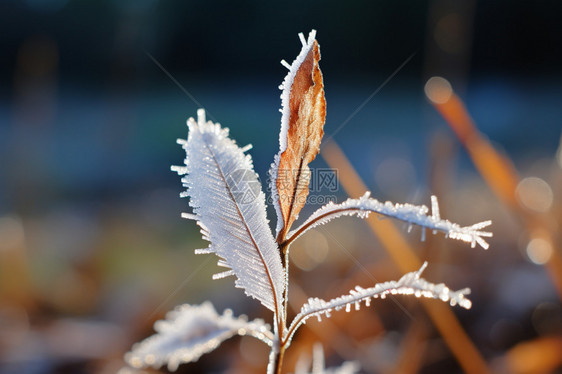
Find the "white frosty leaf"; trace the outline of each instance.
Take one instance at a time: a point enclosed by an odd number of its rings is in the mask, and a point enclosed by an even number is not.
[[[420,277],[427,265],[426,261],[418,271],[407,273],[399,281],[390,281],[377,284],[373,287],[365,289],[358,286],[348,294],[328,301],[317,298],[309,298],[291,324],[289,329],[290,339],[297,328],[309,318],[315,316],[321,321],[322,316],[330,317],[333,310],[339,310],[344,309],[349,312],[353,306],[356,311],[360,308],[361,301],[365,303],[368,307],[373,298],[385,298],[388,294],[395,295],[399,294],[438,299],[449,303],[453,306],[457,304],[464,308],[469,309],[472,305],[470,300],[465,297],[471,291],[467,288],[457,291],[452,291],[444,283],[436,284],[431,283]]]
[[[231,309],[226,310],[219,316],[210,302],[206,302],[202,304],[194,306],[186,304],[177,307],[168,313],[165,320],[155,322],[154,328],[157,333],[141,342],[135,344],[130,352],[125,355],[126,362],[134,368],[142,368],[151,367],[158,368],[166,364],[170,371],[175,371],[180,364],[197,361],[200,356],[213,350],[225,340],[236,335],[247,335],[255,337],[271,345],[273,336],[268,325],[263,320],[259,319],[248,322],[246,316],[233,317]]]
[[[418,206],[410,204],[396,204],[388,201],[384,203],[370,197],[370,191],[358,199],[349,199],[339,204],[329,203],[316,211],[299,227],[289,233],[288,240],[292,241],[308,230],[319,225],[324,224],[339,216],[351,216],[355,215],[361,218],[367,218],[371,212],[403,221],[411,225],[417,225],[422,227],[422,241],[426,229],[443,232],[449,238],[471,243],[472,248],[477,244],[486,249],[490,246],[482,237],[491,237],[492,233],[480,230],[490,225],[492,221],[485,221],[469,226],[462,227],[458,224],[440,218],[438,205],[436,197],[432,195],[432,214],[428,216],[429,210],[425,205]]]
[[[295,374],[354,374],[359,372],[359,367],[358,363],[350,361],[345,362],[339,367],[325,369],[323,349],[322,344],[316,343],[313,348],[312,371],[308,372],[308,367],[310,366],[309,357],[304,354],[300,356],[295,368]]]
[[[279,195],[277,189],[277,184],[280,156],[287,148],[287,143],[290,115],[290,110],[289,106],[291,89],[297,72],[313,46],[316,35],[316,30],[312,30],[309,34],[307,41],[304,39],[304,35],[300,32],[299,37],[303,46],[300,52],[291,65],[284,61],[282,61],[283,66],[287,67],[289,70],[282,83],[279,87],[282,91],[281,96],[281,100],[282,106],[280,110],[282,114],[279,141],[280,149],[278,154],[274,156],[274,161],[271,166],[269,174],[271,191],[273,204],[276,212],[277,218],[276,235],[283,228],[283,218],[279,202]]]
[[[192,117],[188,121],[189,133],[187,142],[181,141],[186,152],[185,167],[173,168],[184,173],[182,183],[187,189],[183,196],[190,196],[190,204],[203,234],[203,238],[211,243],[207,252],[215,252],[221,259],[219,265],[229,267],[237,278],[236,286],[244,289],[246,294],[260,300],[262,304],[271,310],[281,306],[284,287],[285,272],[282,265],[279,250],[270,230],[266,216],[265,197],[256,173],[254,172],[251,156],[244,154],[242,149],[228,137],[228,129],[205,119],[205,110],[199,109],[197,123]],[[233,274],[221,273],[219,277]],[[183,215],[191,219],[193,215]]]

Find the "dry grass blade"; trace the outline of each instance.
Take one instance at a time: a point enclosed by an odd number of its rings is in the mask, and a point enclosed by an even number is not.
[[[466,333],[449,307],[444,304],[423,300],[422,304],[444,340],[466,373],[482,374],[491,372],[482,356]],[[373,232],[381,241],[385,249],[402,272],[408,272],[421,266],[421,261],[393,223],[388,220],[379,220],[373,216],[367,220]],[[340,183],[351,197],[359,197],[366,191],[366,187],[343,153],[332,140],[322,148],[322,155],[330,167],[335,168],[339,171]]]
[[[425,92],[430,101],[455,133],[460,142],[466,147],[477,169],[498,197],[512,207],[517,207],[515,196],[515,190],[519,178],[512,163],[504,156],[498,153],[492,146],[478,131],[460,99],[453,91],[450,85],[445,79],[438,77],[433,77],[426,83]]]
[[[522,209],[515,196],[517,186],[520,178],[510,159],[496,150],[484,136],[478,130],[462,101],[455,93],[450,85],[445,79],[438,77],[433,77],[426,83],[425,90],[427,96],[433,106],[443,117],[467,151],[479,173],[494,193],[522,222],[530,235],[539,229],[541,236],[552,248],[556,248],[556,233],[545,229],[546,227],[538,216]],[[550,260],[545,265],[561,299],[562,299],[562,257],[558,251],[553,251]]]
[[[413,374],[418,373],[423,363],[427,351],[426,351],[428,344],[426,329],[422,322],[417,320],[413,321],[406,334],[403,342],[401,345],[400,354],[395,367],[385,372],[385,374]]]
[[[510,373],[518,374],[549,373],[560,368],[562,364],[562,339],[558,337],[543,337],[533,340],[521,343],[510,349],[506,355],[499,360],[500,365],[505,367]]]

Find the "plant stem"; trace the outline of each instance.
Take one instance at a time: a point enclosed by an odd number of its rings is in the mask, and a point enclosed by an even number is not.
[[[280,316],[276,318],[277,322],[277,330],[276,328],[277,341],[272,348],[269,360],[268,371],[269,374],[281,374],[285,349],[286,349],[286,341],[283,339],[286,332],[286,328],[288,300],[289,274],[288,275],[289,268],[289,255],[288,251],[289,243],[279,245],[279,249],[286,272],[284,281],[285,285],[284,297],[282,309],[275,314]],[[277,344],[280,346],[275,346]]]
[[[279,347],[279,351],[275,353],[277,354],[276,355],[274,359],[274,374],[281,374],[285,349],[285,345],[284,344]]]
[[[283,319],[284,323],[283,326],[286,326],[287,316],[288,301],[289,287],[289,262],[290,264],[289,255],[289,246],[288,244],[286,245],[282,245],[281,248],[281,253],[283,254],[283,258],[285,265],[285,277],[286,275],[285,282],[284,302],[284,306],[283,313],[284,311]]]

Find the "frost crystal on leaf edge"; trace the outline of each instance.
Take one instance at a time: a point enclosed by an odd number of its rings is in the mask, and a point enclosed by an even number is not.
[[[400,220],[412,225],[422,226],[422,241],[424,237],[426,228],[434,232],[441,231],[449,238],[471,243],[471,247],[475,247],[477,242],[483,249],[488,249],[489,245],[483,238],[493,236],[490,232],[480,230],[491,225],[491,221],[485,221],[469,226],[462,227],[458,224],[440,218],[438,205],[436,197],[432,195],[432,214],[428,215],[429,209],[424,205],[419,206],[411,204],[396,204],[388,201],[384,203],[370,197],[370,192],[366,192],[360,199],[349,199],[339,204],[329,203],[316,211],[299,227],[289,233],[288,237],[293,240],[312,228],[330,221],[341,216],[351,216],[355,215],[363,219],[368,217],[370,213],[375,213]]]
[[[277,218],[276,229],[276,235],[280,232],[283,227],[283,216],[281,210],[277,188],[278,171],[281,154],[287,149],[287,139],[289,127],[290,111],[289,105],[290,99],[290,90],[297,72],[313,45],[316,35],[316,30],[313,29],[309,34],[306,41],[303,34],[299,32],[299,38],[303,47],[300,52],[290,66],[284,59],[280,63],[289,70],[282,83],[278,88],[282,90],[281,97],[281,106],[280,111],[282,114],[281,123],[281,127],[279,135],[279,141],[280,151],[274,156],[274,160],[271,166],[269,172],[271,196],[276,213]]]
[[[336,298],[328,301],[318,298],[309,298],[291,324],[289,328],[290,335],[289,341],[300,325],[306,322],[306,320],[314,316],[321,320],[322,316],[330,317],[333,310],[339,310],[344,309],[349,312],[353,306],[357,310],[359,310],[361,303],[365,302],[366,306],[370,306],[371,300],[379,297],[383,299],[388,295],[413,295],[417,297],[421,297],[439,299],[445,302],[449,302],[451,306],[458,305],[466,309],[470,309],[472,304],[470,300],[464,296],[470,294],[470,289],[466,288],[458,291],[452,291],[444,283],[436,284],[431,283],[420,277],[427,265],[426,261],[419,270],[405,274],[397,281],[390,281],[377,284],[373,287],[365,289],[358,286],[348,294]]]

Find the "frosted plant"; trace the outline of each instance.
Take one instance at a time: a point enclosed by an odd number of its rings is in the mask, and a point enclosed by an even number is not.
[[[199,306],[183,305],[168,314],[166,320],[155,323],[156,334],[135,345],[124,358],[132,368],[159,367],[165,365],[173,372],[180,364],[196,361],[200,356],[213,350],[223,341],[235,335],[247,335],[257,338],[271,347],[267,373],[281,373],[284,354],[297,330],[311,317],[329,318],[334,311],[357,309],[389,294],[402,294],[436,299],[470,309],[469,289],[453,291],[443,284],[433,284],[420,277],[426,262],[419,270],[406,274],[400,280],[380,283],[366,289],[358,287],[346,294],[328,301],[311,297],[289,324],[286,313],[289,287],[289,250],[291,243],[312,228],[341,216],[354,216],[365,218],[373,213],[422,227],[422,240],[427,230],[488,249],[485,239],[493,234],[481,230],[490,225],[490,221],[464,226],[441,219],[436,197],[431,196],[431,214],[428,207],[408,204],[382,203],[366,194],[358,199],[349,199],[339,204],[330,203],[317,210],[296,229],[291,229],[305,203],[309,190],[310,171],[308,165],[319,152],[326,112],[322,75],[319,67],[320,53],[314,29],[306,39],[299,33],[303,48],[292,64],[282,61],[289,71],[282,84],[281,132],[279,137],[280,149],[275,157],[269,173],[272,198],[277,216],[276,235],[272,234],[266,215],[265,195],[253,167],[251,156],[245,154],[252,146],[240,147],[230,138],[228,129],[205,119],[204,109],[197,110],[197,120],[190,118],[187,122],[189,130],[187,139],[178,141],[186,152],[185,165],[171,168],[182,176],[181,180],[186,190],[181,196],[191,197],[189,203],[194,213],[184,213],[183,217],[197,221],[204,239],[210,242],[209,248],[196,250],[198,254],[213,253],[218,256],[218,265],[226,270],[214,275],[213,279],[235,276],[235,285],[273,312],[272,328],[261,320],[248,321],[245,316],[234,317],[229,309],[220,316],[208,301]],[[316,348],[311,373],[355,373],[358,369],[354,363],[347,363],[336,369],[324,369],[321,348]],[[308,372],[308,365],[300,364],[296,373]]]

